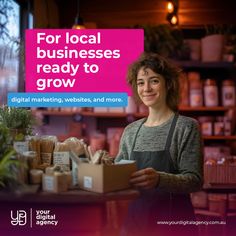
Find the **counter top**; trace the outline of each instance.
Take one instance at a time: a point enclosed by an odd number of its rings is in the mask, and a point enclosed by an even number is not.
[[[34,189],[29,189],[26,191],[18,191],[14,193],[0,192],[0,201],[5,202],[40,203],[66,203],[71,204],[84,203],[82,204],[91,203],[103,203],[107,201],[111,201],[128,200],[136,199],[139,195],[139,191],[133,189],[129,189],[107,193],[97,193],[76,189],[65,192],[57,193],[39,192],[35,192]]]

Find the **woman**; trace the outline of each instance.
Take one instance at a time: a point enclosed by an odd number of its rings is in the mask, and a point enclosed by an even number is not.
[[[127,220],[124,228],[123,233],[127,235],[173,235],[186,235],[191,233],[191,236],[196,232],[193,225],[187,225],[187,221],[194,221],[194,214],[189,194],[200,189],[202,184],[202,156],[201,141],[198,124],[196,120],[178,114],[179,82],[178,78],[180,71],[175,67],[159,55],[150,53],[143,53],[141,57],[130,66],[128,73],[128,81],[131,86],[135,95],[148,107],[149,111],[148,117],[134,122],[127,126],[124,131],[120,144],[120,150],[118,155],[116,161],[120,161],[121,159],[136,160],[138,171],[132,174],[130,181],[132,185],[140,190],[140,198],[131,204]],[[165,220],[167,223],[160,222]]]

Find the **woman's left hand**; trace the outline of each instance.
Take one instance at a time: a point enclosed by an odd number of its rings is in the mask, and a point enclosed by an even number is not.
[[[131,175],[130,182],[134,187],[142,188],[143,189],[150,189],[154,188],[158,185],[159,181],[159,173],[155,170],[152,168],[146,168],[135,172]]]

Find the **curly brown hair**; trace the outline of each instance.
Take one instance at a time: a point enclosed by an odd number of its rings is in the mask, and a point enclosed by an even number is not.
[[[179,78],[181,71],[181,69],[177,67],[161,56],[155,53],[151,53],[143,52],[140,57],[129,66],[127,78],[128,83],[131,85],[133,92],[134,95],[137,100],[140,101],[140,99],[137,92],[137,75],[140,69],[142,68],[146,69],[147,68],[151,69],[154,72],[159,74],[163,76],[165,80],[167,90],[166,103],[169,108],[174,111],[178,111],[179,95]]]

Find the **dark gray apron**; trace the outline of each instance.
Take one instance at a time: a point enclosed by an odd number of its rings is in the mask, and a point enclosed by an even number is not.
[[[128,215],[122,235],[158,235],[162,236],[167,235],[186,235],[191,234],[191,236],[196,235],[195,228],[192,224],[191,226],[185,225],[186,226],[180,225],[176,226],[162,225],[157,224],[157,221],[190,221],[194,220],[194,213],[189,194],[178,194],[162,191],[157,188],[150,190],[141,190],[139,198],[130,204]],[[165,147],[165,149],[161,151],[134,151],[134,149],[138,133],[141,127],[146,120],[144,120],[137,130],[132,147],[131,155],[130,159],[136,160],[138,169],[142,169],[151,167],[158,171],[176,174],[178,173],[175,167],[170,154],[170,147],[172,138],[178,117],[178,114],[175,114],[168,135]]]

